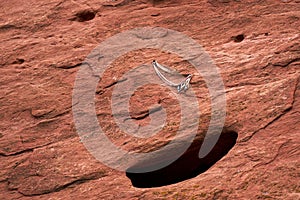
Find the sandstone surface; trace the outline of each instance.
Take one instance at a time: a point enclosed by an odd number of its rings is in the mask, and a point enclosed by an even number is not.
[[[30,0],[24,1],[12,0],[8,1],[0,0],[0,73],[0,199],[263,199],[300,199],[300,138],[300,1],[296,0],[189,0],[185,1],[173,0],[169,1],[161,0],[54,0],[44,1]],[[135,188],[125,173],[110,168],[95,159],[86,149],[77,133],[72,113],[72,94],[77,73],[91,51],[101,43],[115,34],[138,27],[166,27],[181,32],[201,44],[219,68],[226,90],[226,120],[222,138],[212,156],[205,161],[208,167],[193,175],[182,173],[186,178],[174,184],[151,188]],[[181,59],[176,55],[151,49],[140,49],[118,58],[105,72],[96,88],[95,107],[99,123],[110,139],[117,145],[128,151],[141,152],[149,152],[160,148],[173,139],[180,120],[178,102],[170,93],[171,88],[149,85],[137,91],[130,101],[131,116],[141,127],[149,123],[148,109],[154,104],[158,104],[158,110],[166,106],[167,114],[167,126],[158,134],[150,138],[142,139],[132,137],[119,130],[111,114],[110,102],[113,89],[119,82],[125,72],[136,66],[158,59],[163,63],[176,69],[182,74],[194,74],[191,85],[199,102],[201,113],[201,123],[194,144],[197,148],[201,144],[211,116],[209,94],[203,79],[194,69],[190,69],[187,61]],[[183,170],[192,170],[189,166],[203,162],[195,159],[195,152],[192,147],[177,165],[168,169],[178,175]],[[165,171],[158,175],[162,180],[168,178]]]

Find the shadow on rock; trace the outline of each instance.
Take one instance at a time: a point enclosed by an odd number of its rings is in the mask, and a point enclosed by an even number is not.
[[[127,170],[126,175],[131,181],[133,186],[141,188],[145,188],[158,187],[172,184],[186,180],[195,177],[200,174],[206,171],[229,152],[231,148],[235,145],[238,135],[236,132],[232,131],[223,130],[220,137],[218,141],[212,150],[208,155],[201,159],[198,157],[199,151],[203,141],[195,139],[191,145],[179,159],[167,166],[158,170],[144,173],[134,173],[135,169],[141,169],[141,167],[150,167],[146,165],[153,165],[153,161],[144,161],[135,165],[131,167]],[[164,157],[163,159],[169,159]]]

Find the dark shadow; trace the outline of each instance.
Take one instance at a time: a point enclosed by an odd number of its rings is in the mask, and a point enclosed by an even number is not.
[[[243,41],[245,39],[245,35],[243,34],[238,34],[240,35],[233,36],[232,39],[233,41],[238,43]]]
[[[82,22],[89,21],[95,18],[96,14],[97,13],[91,10],[82,10],[75,14],[75,17],[70,20],[75,21]]]
[[[138,166],[143,166],[147,167],[147,160],[143,163],[133,166],[127,170],[126,175],[131,181],[133,186],[141,188],[145,188],[158,187],[172,184],[186,180],[195,177],[209,169],[213,165],[228,153],[231,148],[235,145],[238,135],[235,131],[223,131],[217,143],[209,154],[205,157],[200,160],[198,156],[202,141],[195,140],[188,149],[181,157],[171,164],[161,169],[155,171],[144,173],[133,173],[135,168],[141,168]],[[150,161],[149,165],[153,164]]]

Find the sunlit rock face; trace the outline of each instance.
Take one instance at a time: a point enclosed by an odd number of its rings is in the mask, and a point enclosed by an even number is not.
[[[300,26],[299,1],[249,0],[242,1],[192,0],[182,1],[112,0],[68,1],[56,0],[42,1],[34,0],[22,1],[0,1],[0,89],[0,199],[186,199],[299,199],[299,172],[300,88],[299,84],[300,50]],[[188,103],[197,103],[200,115],[196,135],[188,149],[176,161],[165,167],[149,173],[130,173],[132,169],[152,165],[146,159],[131,165],[123,171],[113,169],[94,157],[85,145],[88,138],[80,138],[75,123],[73,109],[77,104],[72,98],[76,78],[81,68],[86,68],[97,82],[94,95],[94,110],[99,125],[111,142],[125,152],[146,153],[160,149],[173,140],[180,127],[181,107],[176,95],[188,96],[193,89],[197,100]],[[85,60],[97,46],[116,34],[139,27],[160,27],[181,32],[201,45],[218,69],[224,85],[226,96],[226,115],[224,129],[214,149],[203,160],[198,157],[199,150],[205,137],[212,114],[211,98],[207,83],[202,76],[191,64],[196,55],[191,51],[189,59],[184,59],[172,52],[167,52],[160,49],[146,48],[135,50],[118,57],[99,75]],[[143,86],[134,91],[128,103],[129,120],[136,124],[137,130],[150,124],[156,114],[164,110],[166,121],[156,134],[147,138],[134,137],[119,128],[111,107],[113,91],[119,85],[129,83],[122,76],[135,67],[146,66],[155,73],[151,66],[153,59],[175,70],[184,77],[191,73],[190,89],[179,94],[175,89],[160,82]],[[102,55],[94,54],[100,64],[103,59]],[[155,40],[144,36],[140,41]],[[123,107],[114,111],[122,115]],[[183,49],[187,50],[189,46],[183,42]],[[165,157],[158,157],[157,162],[163,161]],[[102,146],[98,148],[103,151],[108,147]],[[166,37],[168,33],[158,36]],[[152,74],[144,73],[145,77]]]

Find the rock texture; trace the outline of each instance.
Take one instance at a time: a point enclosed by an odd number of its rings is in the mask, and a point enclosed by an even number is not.
[[[185,1],[143,0],[91,1],[81,0],[20,1],[14,0],[8,1],[0,0],[0,48],[1,52],[0,63],[0,176],[0,199],[292,199],[299,199],[300,153],[300,67],[300,0],[242,0],[189,0]],[[101,42],[117,33],[137,27],[158,26],[182,32],[200,43],[214,60],[221,72],[226,89],[227,103],[227,114],[225,127],[238,134],[236,144],[225,156],[206,171],[193,178],[171,185],[154,188],[134,188],[125,173],[110,169],[95,159],[85,148],[76,132],[72,115],[72,91],[77,71],[88,54]],[[113,120],[110,116],[109,98],[116,82],[124,72],[140,63],[151,62],[159,54],[161,62],[174,67],[184,74],[188,73],[185,62],[175,56],[154,50],[144,49],[124,55],[114,62],[98,85],[96,97],[96,108],[99,119],[111,140],[124,149],[140,152],[147,152],[160,147],[173,138],[174,131],[178,129],[178,116],[170,120],[167,129],[155,137],[139,141],[123,134],[114,127],[106,127]],[[142,125],[149,123],[149,117],[145,114],[152,103],[159,102],[162,106],[169,105],[169,113],[176,112],[178,102],[166,94],[167,90],[158,90],[150,86],[139,91],[132,100],[132,116]],[[209,119],[209,97],[203,81],[200,76],[195,75],[190,84],[195,89],[203,115],[203,123]],[[138,97],[147,94],[150,98],[139,101]]]

